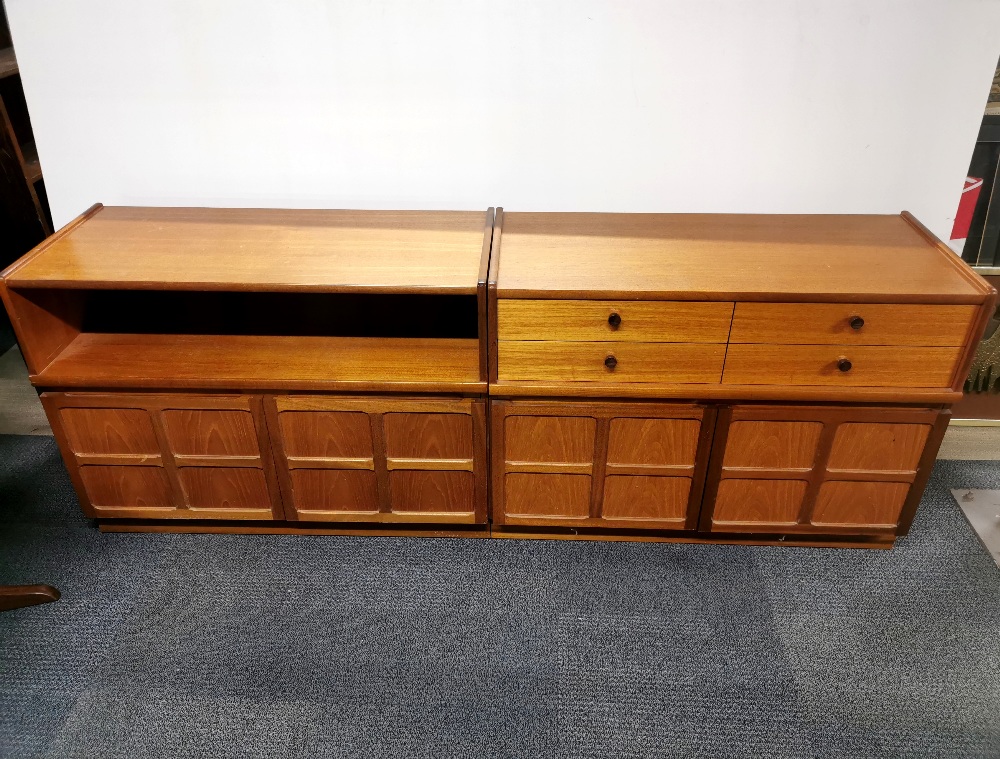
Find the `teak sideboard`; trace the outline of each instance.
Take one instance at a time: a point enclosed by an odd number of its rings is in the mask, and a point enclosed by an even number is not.
[[[996,305],[996,292],[911,216],[807,216],[356,211],[104,207],[96,205],[3,272],[0,292],[85,513],[110,530],[461,535],[886,546],[908,531],[981,334]]]

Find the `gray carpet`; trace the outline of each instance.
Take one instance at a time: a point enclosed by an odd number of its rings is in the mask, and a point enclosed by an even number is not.
[[[910,537],[891,552],[553,541],[384,539],[259,536],[102,535],[82,518],[51,438],[0,437],[0,583],[51,582],[64,593],[59,603],[0,614],[0,756],[5,757],[519,757],[1000,757],[1000,572],[950,499],[950,486],[1000,487],[997,463],[939,462]]]

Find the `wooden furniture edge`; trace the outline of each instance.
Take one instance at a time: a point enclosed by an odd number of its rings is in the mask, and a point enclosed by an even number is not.
[[[595,529],[588,530],[568,528],[527,528],[523,531],[509,526],[503,529],[491,531],[491,537],[497,539],[583,540],[609,542],[648,542],[711,545],[784,546],[810,548],[848,548],[891,549],[895,543],[892,538],[865,540],[852,535],[839,540],[826,535],[811,539],[805,539],[801,536],[783,537],[779,534],[762,534],[758,537],[720,533],[710,535],[689,534],[658,530],[635,532],[601,532]]]
[[[759,401],[794,403],[798,402],[855,403],[873,403],[945,405],[957,402],[962,396],[962,392],[947,388],[910,388],[811,386],[704,384],[672,384],[636,383],[612,385],[600,383],[565,383],[490,382],[489,397],[497,399],[519,398],[598,399],[605,401],[624,399],[655,399],[696,402]]]
[[[477,280],[477,304],[479,349],[480,355],[480,380],[488,382],[490,343],[488,293],[488,282],[493,233],[495,222],[495,207],[489,207],[486,212],[484,228],[483,243]]]
[[[956,367],[952,388],[957,392],[961,392],[970,370],[980,341],[987,325],[997,307],[998,297],[997,289],[971,268],[965,261],[908,211],[904,210],[900,215],[911,227],[939,252],[951,267],[959,273],[964,279],[981,293],[982,299],[978,316],[973,320],[966,338],[964,355]]]
[[[95,215],[104,208],[103,204],[98,202],[55,232],[26,253],[0,273],[0,278],[6,280],[25,264],[36,257],[58,240],[62,238],[74,229]]]
[[[552,529],[529,528],[523,531],[508,527],[504,529],[484,529],[479,525],[466,529],[442,528],[374,528],[361,524],[335,528],[322,524],[243,523],[237,524],[221,522],[192,522],[157,520],[101,519],[96,521],[101,533],[144,533],[286,535],[388,537],[577,540],[612,542],[647,542],[710,545],[783,546],[810,548],[846,548],[891,549],[894,543],[892,536],[867,540],[852,536],[839,540],[826,535],[811,540],[797,536],[790,538],[769,534],[757,536],[720,534],[709,536],[675,533],[668,531],[610,532],[575,530],[571,528]]]
[[[58,601],[61,595],[58,589],[46,584],[36,584],[34,585],[8,585],[0,586],[0,611],[6,611]]]
[[[497,296],[497,285],[500,261],[500,253],[504,215],[503,207],[497,207],[493,231],[488,276],[488,313],[490,349],[489,353],[488,382],[496,382],[498,378],[497,339],[498,330]]]
[[[487,384],[483,382],[452,383],[325,380],[301,381],[297,380],[277,381],[247,380],[243,382],[235,382],[231,380],[201,380],[177,383],[165,383],[158,380],[142,381],[131,379],[117,383],[104,381],[99,383],[50,382],[43,372],[28,377],[39,392],[102,392],[115,393],[138,392],[234,394],[263,393],[283,393],[308,394],[312,393],[365,394],[377,393],[408,394],[465,397],[486,397]]]
[[[254,523],[246,522],[237,524],[217,520],[193,522],[173,520],[99,519],[96,523],[101,532],[209,534],[264,534],[387,537],[405,537],[490,538],[489,530],[482,525],[471,526],[466,530],[449,525],[438,529],[421,525],[408,529],[403,525],[389,527],[368,525],[361,523],[344,523],[344,527],[332,527],[327,523]]]
[[[909,532],[933,469],[942,442],[951,418],[951,409],[941,409],[926,442],[918,464],[918,468],[897,523],[896,532],[897,537],[906,536]]]
[[[952,268],[956,270],[963,278],[983,295],[988,297],[991,293],[995,298],[996,290],[977,273],[957,254],[923,224],[909,211],[903,210],[900,215],[907,223],[942,255]]]
[[[718,301],[784,303],[889,304],[938,305],[980,305],[984,295],[977,292],[966,296],[897,294],[818,293],[762,292],[663,290],[622,291],[618,290],[558,290],[516,289],[504,290],[497,288],[497,297],[503,299],[548,300],[616,300],[649,301]]]

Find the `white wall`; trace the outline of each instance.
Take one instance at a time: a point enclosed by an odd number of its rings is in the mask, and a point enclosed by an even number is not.
[[[516,210],[820,212],[913,212],[941,236],[947,238],[1000,48],[1000,3],[996,0],[438,0],[157,0],[5,0],[55,222],[63,224],[95,201],[114,204],[480,209],[495,203]]]

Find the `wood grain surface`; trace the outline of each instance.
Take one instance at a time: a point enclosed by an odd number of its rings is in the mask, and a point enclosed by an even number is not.
[[[818,301],[942,303],[982,304],[987,290],[952,253],[946,254],[900,216],[850,215],[615,214],[601,213],[527,213],[506,211],[497,282],[498,297],[549,298]]]
[[[518,340],[725,343],[730,330],[733,304],[724,302],[663,302],[576,300],[534,300],[500,299],[498,303],[498,340]],[[618,316],[617,328],[608,321],[612,314]]]
[[[438,339],[306,337],[233,335],[120,335],[82,332],[46,369],[32,379],[36,385],[50,387],[111,387],[208,388],[259,390],[269,388],[332,388],[351,383],[362,389],[391,386],[424,391],[475,391],[485,389],[479,378],[478,340],[469,339]]]
[[[726,350],[726,344],[597,342],[505,341],[498,343],[498,372],[500,381],[531,380],[549,380],[575,382],[631,383],[635,382],[678,383],[719,383]],[[604,362],[612,356],[617,364],[610,370]]]
[[[891,346],[839,346],[734,344],[728,348],[722,382],[728,384],[861,386],[949,388],[956,365],[963,353],[963,348]],[[851,365],[849,371],[840,371],[837,363],[843,359],[849,360]]]
[[[873,304],[738,303],[735,309],[729,343],[877,345],[898,346],[964,346],[970,326],[977,314],[976,306]],[[862,324],[858,329],[850,326],[853,319],[860,319]]]
[[[103,207],[11,272],[7,281],[14,287],[110,287],[136,289],[243,289],[393,292],[402,291],[476,293],[484,242],[485,212],[389,211]]]

